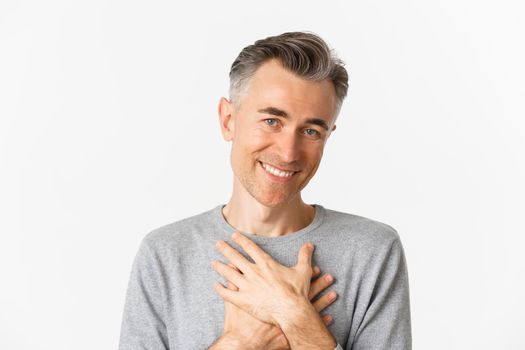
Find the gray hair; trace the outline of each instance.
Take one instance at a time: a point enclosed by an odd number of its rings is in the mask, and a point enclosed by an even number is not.
[[[347,94],[348,86],[348,74],[344,66],[344,62],[338,58],[328,46],[324,40],[314,33],[307,32],[288,32],[258,40],[252,45],[247,46],[242,50],[233,63],[229,74],[230,78],[230,86],[229,91],[230,99],[237,109],[240,105],[240,100],[247,90],[249,81],[257,69],[266,61],[273,58],[278,59],[284,68],[307,80],[320,81],[330,79],[334,85],[337,99],[336,110],[336,118],[340,110],[343,101]]]

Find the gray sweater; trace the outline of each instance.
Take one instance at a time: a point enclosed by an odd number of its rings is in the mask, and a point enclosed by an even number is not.
[[[295,265],[300,247],[310,240],[315,246],[311,264],[320,266],[321,274],[330,273],[336,281],[320,294],[333,290],[337,292],[338,298],[320,314],[331,314],[334,322],[328,327],[340,347],[347,350],[376,349],[410,350],[412,345],[408,274],[404,251],[397,231],[389,225],[363,217],[328,209],[316,203],[314,220],[306,227],[293,233],[277,237],[268,237],[242,232],[280,263],[289,267]],[[206,349],[222,334],[224,311],[223,301],[212,288],[215,281],[226,285],[226,280],[211,268],[211,261],[218,260],[228,264],[227,259],[215,249],[215,244],[220,238],[236,249],[249,260],[254,261],[229,237],[236,229],[227,222],[222,214],[223,203],[210,210],[166,225],[149,232],[142,241],[133,263],[122,319],[119,350]]]

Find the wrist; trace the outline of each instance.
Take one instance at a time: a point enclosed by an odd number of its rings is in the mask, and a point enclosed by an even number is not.
[[[283,330],[287,328],[291,327],[301,321],[306,319],[310,319],[314,315],[319,315],[315,308],[310,302],[310,301],[302,297],[297,297],[288,303],[289,307],[287,308],[277,315],[275,315],[275,321],[279,327]]]
[[[312,349],[325,349],[332,350],[336,348],[337,344],[335,339],[324,323],[314,306],[307,300],[299,300],[295,303],[296,307],[289,311],[287,316],[278,320],[281,329],[288,341],[291,348]]]

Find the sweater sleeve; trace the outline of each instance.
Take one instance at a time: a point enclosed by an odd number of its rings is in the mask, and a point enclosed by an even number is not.
[[[141,244],[133,262],[132,269],[128,285],[121,327],[119,346],[119,350],[144,350],[148,349],[165,350],[169,349],[166,326],[165,308],[166,292],[166,280],[157,254],[149,245],[145,238]]]
[[[369,305],[363,319],[356,333],[353,344],[348,344],[347,349],[358,350],[384,349],[393,350],[410,350],[412,346],[408,274],[405,256],[403,247],[398,236],[393,242],[382,264]]]

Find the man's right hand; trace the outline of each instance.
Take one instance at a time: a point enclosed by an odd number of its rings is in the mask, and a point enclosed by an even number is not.
[[[226,301],[224,303],[224,330],[223,335],[208,349],[255,349],[286,350],[290,348],[287,340],[280,328],[274,325],[263,322],[259,320],[235,305]],[[327,280],[328,273],[318,278],[321,269],[314,267],[310,286],[309,299],[311,301],[323,290],[333,283],[333,280]],[[330,292],[322,296],[312,304],[319,313],[334,301],[336,296],[336,292]],[[330,315],[325,315],[322,319],[327,326],[331,324],[332,320]],[[232,283],[227,280],[227,288],[237,291],[239,289]],[[230,267],[236,269],[235,265],[229,264]],[[333,293],[334,297],[330,298]]]

